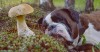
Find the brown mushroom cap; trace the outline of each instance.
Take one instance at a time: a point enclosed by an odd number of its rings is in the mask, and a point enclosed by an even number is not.
[[[8,15],[10,17],[15,17],[21,15],[25,15],[33,12],[34,10],[30,5],[26,4],[20,4],[20,5],[13,7],[9,10]]]

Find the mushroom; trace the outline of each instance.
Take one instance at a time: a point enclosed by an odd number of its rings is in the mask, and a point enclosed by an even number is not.
[[[13,7],[9,10],[8,15],[10,17],[16,17],[17,19],[17,27],[18,35],[21,36],[28,36],[33,35],[34,37],[35,33],[34,32],[30,30],[26,23],[25,19],[25,15],[33,12],[34,10],[30,5],[26,4],[20,4],[20,5]]]

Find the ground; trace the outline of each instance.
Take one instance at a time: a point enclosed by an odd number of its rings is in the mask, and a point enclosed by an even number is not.
[[[0,0],[1,3],[0,6],[2,9],[1,11],[0,9],[0,52],[9,51],[9,52],[13,51],[11,52],[15,51],[17,52],[19,51],[24,52],[22,51],[26,52],[28,51],[32,52],[30,51],[38,52],[42,52],[40,51],[47,52],[53,52],[51,51],[58,52],[65,52],[67,51],[66,47],[64,47],[63,43],[58,40],[57,40],[54,38],[44,34],[41,30],[38,30],[40,29],[36,26],[35,25],[38,19],[42,17],[46,14],[45,12],[41,11],[42,10],[37,7],[39,6],[33,5],[33,2],[36,0],[32,1],[34,0],[18,0],[20,1],[16,0]],[[21,37],[18,37],[17,33],[16,24],[16,18],[12,18],[8,17],[8,12],[11,7],[16,5],[22,3],[22,2],[31,4],[31,7],[32,5],[35,9],[36,10],[32,13],[26,16],[26,19],[27,23],[31,30],[35,32],[36,34],[36,36],[34,37],[32,37],[34,36],[25,38]],[[85,6],[85,0],[76,0],[75,9],[78,11],[83,11]],[[54,5],[57,7],[62,7],[63,9],[64,5],[64,0],[54,0]],[[100,0],[94,0],[95,9],[100,9]]]

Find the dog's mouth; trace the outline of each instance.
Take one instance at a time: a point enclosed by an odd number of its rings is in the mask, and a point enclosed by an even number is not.
[[[65,38],[58,34],[51,34],[50,36],[54,37],[56,39],[64,39],[61,41],[66,41],[64,42],[68,45],[72,45],[73,43],[73,41],[69,41],[65,39]]]

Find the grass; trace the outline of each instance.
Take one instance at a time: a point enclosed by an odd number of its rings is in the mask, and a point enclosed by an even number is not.
[[[0,0],[0,7],[6,7],[1,11],[0,12],[0,52],[5,52],[3,51],[8,52],[6,51],[11,52],[15,51],[18,52],[19,50],[22,51],[27,51],[25,52],[29,51],[33,51],[34,49],[34,52],[42,52],[40,51],[48,52],[46,51],[53,52],[51,51],[60,52],[66,52],[67,50],[64,46],[62,42],[60,41],[58,41],[52,37],[51,37],[47,35],[43,35],[45,34],[38,29],[40,28],[37,28],[33,27],[34,23],[41,17],[45,14],[38,8],[35,8],[35,9],[34,13],[30,14],[26,16],[26,20],[28,25],[36,34],[36,36],[34,37],[26,38],[18,37],[17,34],[16,26],[16,22],[15,18],[12,18],[8,17],[8,12],[11,7],[17,4],[19,4],[23,2],[23,3],[28,2],[28,3],[32,3],[36,0]],[[85,0],[76,0],[75,9],[80,11],[83,10],[84,10],[85,6]],[[53,0],[55,6],[58,7],[64,7],[64,0]],[[95,9],[100,8],[100,0],[94,0]]]
[[[76,10],[81,11],[85,9],[85,5],[86,1],[84,0],[76,0],[75,4],[76,2],[75,6]],[[94,0],[94,8],[96,9],[100,9],[100,0]]]
[[[85,6],[85,0],[76,0],[75,3],[75,9],[79,11],[80,11],[84,10]]]
[[[95,9],[100,9],[100,0],[94,0],[94,5]]]
[[[75,0],[75,9],[78,11],[82,11],[86,8],[85,7],[86,0]],[[66,0],[54,0],[54,5],[58,7],[64,7],[65,1]],[[100,0],[94,0],[94,8],[96,9],[100,9]]]
[[[64,7],[64,0],[53,0],[54,5],[58,7]]]

